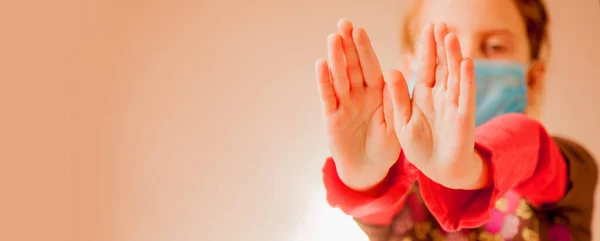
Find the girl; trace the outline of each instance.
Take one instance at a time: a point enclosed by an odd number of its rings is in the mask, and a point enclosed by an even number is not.
[[[407,55],[404,73],[392,69],[386,82],[366,32],[345,20],[338,22],[338,32],[328,37],[328,61],[320,60],[316,66],[317,79],[332,156],[326,161],[323,170],[328,202],[353,217],[371,240],[591,240],[590,228],[597,171],[593,158],[580,146],[570,141],[549,135],[538,120],[545,68],[544,47],[548,42],[547,31],[548,17],[541,0],[416,0],[405,21],[403,47]]]

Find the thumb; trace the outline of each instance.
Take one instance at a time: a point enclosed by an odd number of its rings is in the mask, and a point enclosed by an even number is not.
[[[389,72],[389,81],[390,81],[388,90],[392,101],[394,112],[394,119],[397,131],[400,131],[403,126],[407,123],[410,117],[411,113],[410,97],[407,84],[403,75],[400,71],[394,69]]]

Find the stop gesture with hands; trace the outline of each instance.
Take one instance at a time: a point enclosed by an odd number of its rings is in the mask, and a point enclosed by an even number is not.
[[[355,190],[365,190],[375,185],[385,178],[391,166],[397,161],[402,147],[407,160],[431,180],[449,188],[470,190],[482,188],[486,183],[486,167],[474,148],[475,118],[475,86],[472,60],[463,58],[458,38],[447,30],[445,24],[428,24],[422,31],[417,56],[416,81],[412,100],[404,76],[400,71],[392,70],[385,82],[377,57],[366,32],[362,29],[353,27],[348,20],[339,20],[337,33],[331,34],[328,39],[328,61],[318,60],[316,66],[316,78],[326,124],[327,137],[340,179],[349,187]]]

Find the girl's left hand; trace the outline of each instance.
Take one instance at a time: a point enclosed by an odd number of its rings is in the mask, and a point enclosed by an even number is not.
[[[416,72],[416,81],[412,100],[410,99],[405,80],[399,71],[392,71],[389,88],[394,108],[395,130],[406,157],[412,163],[425,175],[432,180],[446,187],[456,189],[477,189],[485,186],[485,176],[487,172],[480,157],[474,150],[475,112],[475,89],[473,63],[471,59],[463,59],[458,39],[456,35],[449,33],[445,24],[429,24],[424,28],[418,53],[419,68]]]

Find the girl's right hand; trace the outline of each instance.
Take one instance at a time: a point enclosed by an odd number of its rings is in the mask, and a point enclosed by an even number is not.
[[[388,92],[385,88],[384,78],[376,55],[365,30],[359,28],[355,29],[349,21],[341,19],[338,23],[338,33],[331,34],[328,38],[328,62],[324,60],[317,61],[316,72],[319,94],[326,123],[327,137],[339,177],[345,185],[355,190],[365,190],[377,184],[385,178],[391,166],[398,160],[400,152],[400,146],[394,130],[393,109]]]

